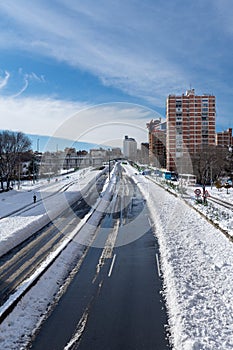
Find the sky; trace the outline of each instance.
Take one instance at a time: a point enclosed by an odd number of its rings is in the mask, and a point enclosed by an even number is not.
[[[183,94],[187,89],[195,88],[196,94],[209,93],[216,95],[216,128],[219,132],[232,126],[233,94],[233,4],[231,0],[198,0],[191,2],[180,0],[148,0],[144,1],[134,0],[85,0],[49,0],[9,0],[0,2],[0,109],[1,123],[0,128],[34,134],[73,138],[77,141],[90,142],[109,145],[121,145],[125,134],[135,138],[138,143],[148,141],[146,125],[151,119],[165,118],[166,97],[170,94]]]

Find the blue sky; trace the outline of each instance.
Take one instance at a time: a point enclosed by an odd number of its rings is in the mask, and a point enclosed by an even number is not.
[[[146,124],[150,119],[165,116],[165,103],[167,95],[172,93],[181,94],[191,87],[195,89],[197,94],[210,93],[216,94],[217,122],[217,131],[232,127],[233,94],[233,4],[231,0],[198,0],[191,2],[176,0],[148,0],[144,1],[134,0],[88,0],[84,1],[68,0],[9,0],[0,2],[0,101],[1,129],[21,130],[27,133],[70,137],[83,141],[107,143],[114,140],[116,146],[127,132],[139,142],[147,140]],[[114,125],[113,133],[105,124]],[[75,120],[70,117],[76,115]]]

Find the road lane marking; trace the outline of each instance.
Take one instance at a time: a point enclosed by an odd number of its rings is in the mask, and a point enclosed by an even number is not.
[[[158,254],[156,254],[156,256],[157,268],[159,277],[161,277],[161,273],[159,261]]]
[[[151,228],[152,226],[152,224],[150,218],[148,216],[148,221]]]
[[[65,350],[69,350],[74,348],[74,345],[78,343],[85,329],[86,324],[88,319],[88,315],[89,311],[87,307],[79,322],[76,330],[71,339],[67,344],[64,349]]]
[[[114,227],[109,234],[107,239],[105,243],[105,247],[103,248],[102,253],[99,259],[99,261],[96,267],[96,273],[92,281],[94,284],[100,271],[103,266],[104,266],[106,258],[107,259],[111,259],[112,257],[113,249],[114,249],[117,236],[119,230],[120,220],[118,219],[115,226]]]
[[[108,275],[108,277],[110,277],[112,273],[113,267],[115,262],[116,256],[116,254],[114,254],[110,268]]]

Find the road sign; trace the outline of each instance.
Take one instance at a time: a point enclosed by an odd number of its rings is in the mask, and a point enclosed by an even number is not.
[[[198,197],[201,193],[201,190],[199,189],[195,189],[194,192]]]

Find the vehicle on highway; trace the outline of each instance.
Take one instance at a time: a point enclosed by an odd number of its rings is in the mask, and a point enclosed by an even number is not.
[[[197,182],[196,176],[192,174],[179,174],[179,181],[183,184],[187,186],[195,186]]]
[[[173,171],[167,171],[163,172],[163,177],[165,180],[176,181],[177,181],[178,177],[177,173],[176,173]]]

